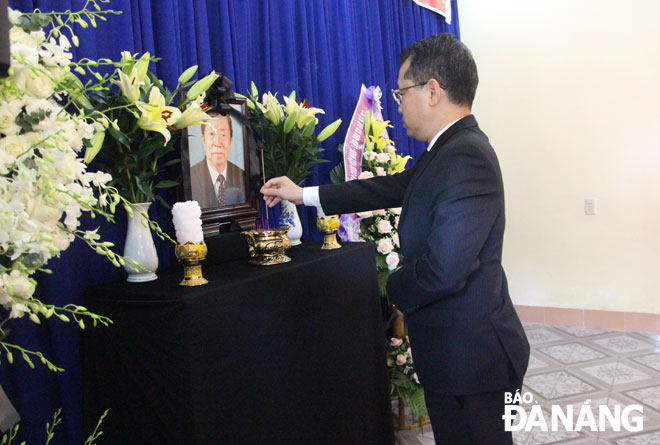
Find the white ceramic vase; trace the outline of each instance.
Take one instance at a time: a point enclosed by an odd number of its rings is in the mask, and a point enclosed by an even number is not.
[[[141,203],[131,204],[133,211],[133,216],[128,218],[127,234],[123,254],[124,257],[129,257],[137,262],[148,271],[137,271],[127,263],[123,267],[128,272],[127,282],[142,282],[151,281],[157,279],[155,272],[158,266],[158,258],[150,227],[143,225],[144,217],[138,213],[141,211],[147,212],[152,203]]]
[[[281,227],[287,224],[291,226],[287,234],[292,246],[301,244],[302,228],[296,205],[288,200],[281,200],[281,211],[279,219],[279,226]]]

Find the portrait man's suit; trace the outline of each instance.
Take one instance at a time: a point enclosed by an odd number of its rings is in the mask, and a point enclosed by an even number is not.
[[[190,170],[192,194],[192,199],[197,201],[202,209],[216,207],[220,205],[216,194],[215,187],[210,174],[206,158],[199,162],[193,165]],[[231,162],[227,162],[226,183],[225,198],[226,196],[226,205],[236,204],[246,202],[245,190],[244,171]]]
[[[514,390],[520,386],[528,365],[529,344],[509,296],[506,278],[501,263],[503,235],[505,223],[503,183],[496,154],[473,116],[469,115],[456,122],[442,134],[431,149],[420,157],[414,167],[398,174],[319,187],[320,204],[326,214],[345,213],[386,208],[402,207],[398,229],[404,264],[390,276],[387,285],[389,297],[399,310],[405,314],[416,370],[425,390],[448,395],[465,395]]]

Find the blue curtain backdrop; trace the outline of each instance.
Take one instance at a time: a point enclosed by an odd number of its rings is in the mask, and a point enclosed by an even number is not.
[[[81,45],[74,52],[74,59],[85,57],[118,59],[122,50],[137,52],[149,51],[163,60],[150,68],[172,88],[183,69],[198,64],[201,75],[216,70],[231,78],[236,92],[246,93],[252,80],[261,91],[279,92],[279,98],[293,90],[327,112],[319,118],[323,127],[339,117],[344,121],[337,134],[323,143],[329,163],[318,165],[307,185],[329,184],[329,172],[342,158],[336,147],[342,142],[362,85],[380,85],[383,91],[383,114],[394,126],[390,133],[400,154],[416,157],[426,146],[407,137],[390,90],[396,87],[400,52],[415,41],[438,32],[447,31],[459,35],[457,0],[452,0],[452,25],[447,25],[442,17],[407,0],[158,0],[113,0],[107,8],[124,12],[100,23],[97,29],[77,30]],[[33,443],[45,443],[45,425],[59,407],[63,409],[63,420],[52,443],[82,443],[81,410],[80,332],[77,326],[49,320],[37,326],[27,320],[13,321],[6,324],[12,331],[8,339],[29,349],[42,351],[53,362],[66,369],[64,373],[52,373],[39,363],[32,370],[18,357],[11,366],[5,360],[0,366],[0,383],[21,415],[21,439]],[[81,244],[75,243],[61,257],[49,264],[55,273],[39,277],[38,296],[44,301],[55,304],[81,303],[86,285],[122,278],[122,272]],[[39,8],[43,11],[79,10],[86,0],[9,0],[10,7],[26,12]],[[125,231],[125,217],[119,213],[117,225],[102,224],[100,233],[121,248]],[[315,237],[315,212],[299,207],[306,237]],[[168,210],[157,203],[150,213],[169,233],[173,233]],[[157,241],[162,270],[171,263],[172,247]],[[101,221],[84,221],[89,227]],[[138,429],[141,420],[135,418]]]

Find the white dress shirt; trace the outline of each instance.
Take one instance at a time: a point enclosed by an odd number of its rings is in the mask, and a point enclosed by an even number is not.
[[[208,168],[211,176],[212,182],[215,186],[217,179],[220,174],[211,163],[207,157],[206,159]],[[225,164],[225,167],[222,173],[226,181],[227,179],[227,164]]]

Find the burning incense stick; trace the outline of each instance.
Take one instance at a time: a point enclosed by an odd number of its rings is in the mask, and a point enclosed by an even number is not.
[[[264,152],[262,147],[261,153],[262,173],[263,180],[264,186],[266,182],[264,158]],[[265,207],[266,217],[267,226],[269,226],[269,215],[268,206],[266,203]],[[265,202],[265,197],[264,200]]]

